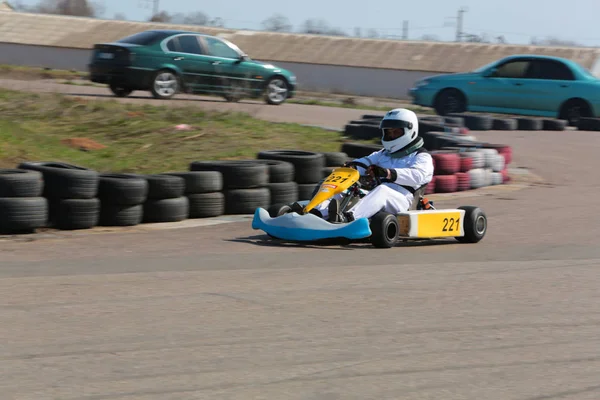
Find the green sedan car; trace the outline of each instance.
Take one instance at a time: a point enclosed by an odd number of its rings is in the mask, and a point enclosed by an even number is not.
[[[156,99],[169,99],[178,93],[185,93],[223,96],[227,101],[237,101],[243,98],[263,98],[267,104],[279,105],[295,95],[297,84],[296,77],[292,72],[274,65],[253,60],[234,44],[222,38],[200,33],[174,30],[149,30],[134,34],[111,43],[100,43],[94,45],[89,66],[90,81],[107,85],[116,96],[124,97],[136,90],[150,91]]]

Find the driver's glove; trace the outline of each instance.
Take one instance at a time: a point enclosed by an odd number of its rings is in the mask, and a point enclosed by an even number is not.
[[[391,174],[389,169],[380,167],[381,166],[374,165],[370,165],[367,170],[368,175],[376,176],[380,178],[386,178],[390,177]]]

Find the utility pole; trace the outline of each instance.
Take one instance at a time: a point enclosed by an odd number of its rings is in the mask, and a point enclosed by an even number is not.
[[[153,0],[153,16],[157,15],[159,11],[159,0]]]
[[[457,21],[456,40],[457,42],[461,42],[463,33],[463,14],[467,11],[467,7],[462,7],[458,10]]]
[[[402,40],[407,40],[408,38],[408,29],[409,21],[407,20],[405,20],[403,21]]]

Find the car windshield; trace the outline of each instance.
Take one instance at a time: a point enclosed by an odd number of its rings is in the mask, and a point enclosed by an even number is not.
[[[239,54],[242,55],[247,56],[245,57],[249,58],[247,54],[244,52],[236,45],[222,37],[219,37],[220,40],[228,46]]]
[[[126,37],[118,40],[117,43],[123,43],[141,45],[148,45],[160,40],[168,36],[167,33],[152,31],[146,31],[144,32],[140,32]]]

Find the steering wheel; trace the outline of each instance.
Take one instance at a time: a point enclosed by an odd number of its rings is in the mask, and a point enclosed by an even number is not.
[[[356,165],[365,169],[366,171],[368,168],[369,167],[365,164],[357,161],[350,161],[345,164],[347,166]],[[377,176],[372,176],[372,178],[374,178],[377,184],[377,186],[381,185],[381,179]]]

